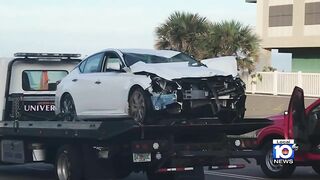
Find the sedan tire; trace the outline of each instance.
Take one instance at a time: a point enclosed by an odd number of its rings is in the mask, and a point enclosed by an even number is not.
[[[143,124],[150,123],[151,119],[150,114],[151,116],[152,111],[151,102],[150,98],[142,88],[135,88],[130,95],[129,100],[129,114],[133,119],[135,122],[141,125]]]
[[[67,95],[64,95],[61,101],[61,115],[63,120],[66,121],[75,121],[77,118],[76,110],[74,102],[72,96],[69,94],[65,94]]]

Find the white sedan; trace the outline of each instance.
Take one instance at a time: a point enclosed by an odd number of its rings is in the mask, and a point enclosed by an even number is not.
[[[223,60],[205,60],[200,62],[181,52],[166,50],[118,49],[108,49],[89,56],[84,60],[67,76],[58,84],[55,103],[56,107],[56,114],[61,116],[66,121],[132,117],[138,124],[149,123],[155,123],[161,117],[167,117],[198,118],[207,117],[218,118],[223,122],[233,122],[242,120],[245,109],[245,85],[237,76],[236,62],[234,58]]]

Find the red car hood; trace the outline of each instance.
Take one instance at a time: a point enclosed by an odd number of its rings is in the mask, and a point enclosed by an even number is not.
[[[262,133],[265,135],[267,135],[262,132],[266,132],[270,133],[267,131],[274,129],[280,129],[278,128],[283,129],[284,127],[284,118],[285,118],[283,114],[279,114],[281,115],[275,115],[267,117],[267,119],[272,120],[274,123],[271,125],[264,128],[258,130],[257,132],[257,136],[261,136],[261,132]]]

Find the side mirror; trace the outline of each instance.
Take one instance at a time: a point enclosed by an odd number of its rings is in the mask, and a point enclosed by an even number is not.
[[[124,72],[131,72],[131,69],[127,67],[123,67],[122,70]]]
[[[120,71],[121,70],[121,66],[119,62],[111,62],[113,63],[108,63],[108,65],[107,65],[109,70],[113,70]]]

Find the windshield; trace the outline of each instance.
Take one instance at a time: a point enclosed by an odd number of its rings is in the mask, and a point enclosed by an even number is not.
[[[140,61],[148,64],[165,63],[183,62],[187,62],[191,65],[200,65],[200,62],[199,62],[191,57],[183,53],[180,53],[176,55],[169,58],[167,57],[159,56],[148,54],[129,53],[124,53],[124,59],[127,65],[130,66]]]

